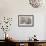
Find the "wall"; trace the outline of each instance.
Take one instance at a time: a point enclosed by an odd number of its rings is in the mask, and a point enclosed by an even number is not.
[[[46,35],[45,31],[46,27],[45,29],[45,18],[46,12],[45,14],[46,10],[45,6],[39,8],[35,8],[31,7],[28,0],[0,0],[0,18],[5,16],[8,17],[12,17],[13,19],[12,25],[10,31],[7,32],[9,33],[18,40],[26,40],[30,38],[28,37],[32,37],[35,33],[37,35],[37,39],[42,40],[46,40],[45,37],[45,33]],[[18,27],[18,15],[34,15],[34,27]],[[0,35],[2,35],[2,32],[4,35],[3,31],[0,31],[1,32]],[[0,36],[0,39],[5,39],[1,36]]]

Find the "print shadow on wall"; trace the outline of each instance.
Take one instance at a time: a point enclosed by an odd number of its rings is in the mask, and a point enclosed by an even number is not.
[[[21,27],[33,27],[34,25],[34,16],[32,15],[18,15],[18,26]]]

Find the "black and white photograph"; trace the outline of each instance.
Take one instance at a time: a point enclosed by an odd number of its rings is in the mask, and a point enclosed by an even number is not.
[[[29,0],[29,4],[34,8],[38,8],[42,6],[45,2],[45,0],[43,3],[43,0]]]
[[[18,26],[23,27],[32,27],[34,24],[34,16],[32,15],[19,15],[18,18]]]

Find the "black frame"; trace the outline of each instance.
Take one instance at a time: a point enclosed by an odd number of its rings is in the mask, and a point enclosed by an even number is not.
[[[18,27],[33,27],[34,25],[34,15],[18,15]],[[32,17],[32,25],[27,26],[29,25],[20,25],[19,22],[19,17],[21,16],[28,16]]]

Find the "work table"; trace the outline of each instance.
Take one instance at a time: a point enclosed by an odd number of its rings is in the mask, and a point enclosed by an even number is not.
[[[16,46],[14,45],[19,46],[21,45],[26,46],[37,46],[41,45],[42,46],[42,45],[46,46],[46,40],[42,40],[36,41],[31,40],[33,41],[25,40],[11,40],[8,39],[4,40],[0,40],[0,44],[2,42],[6,42],[4,44],[8,45],[12,46],[10,45]],[[2,45],[3,45],[3,44],[2,43]]]
[[[46,44],[46,40],[42,40],[36,41],[31,40],[33,41],[25,40],[17,40],[12,42],[43,42],[44,43],[45,42]]]
[[[6,41],[17,42],[27,42],[25,43],[30,42],[37,42],[46,43],[46,40],[36,40],[38,41],[30,40],[12,40],[8,39],[10,40],[6,39]]]

